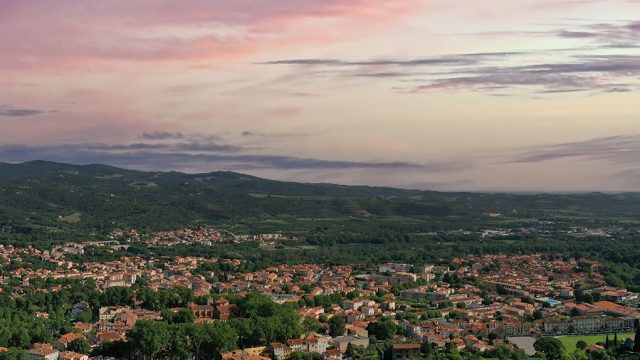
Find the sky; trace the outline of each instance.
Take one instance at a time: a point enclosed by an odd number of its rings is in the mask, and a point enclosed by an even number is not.
[[[434,190],[477,191],[606,192],[640,191],[640,0],[143,0],[0,0],[0,161],[13,163],[39,159],[78,164],[100,163],[140,170],[172,170],[195,172],[230,170],[279,180],[375,185]]]

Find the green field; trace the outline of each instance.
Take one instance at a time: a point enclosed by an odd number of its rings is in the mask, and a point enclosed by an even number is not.
[[[61,221],[73,224],[77,223],[81,221],[81,213],[77,212],[74,212],[74,213],[64,217],[61,217],[60,220]]]
[[[587,335],[567,336],[563,336],[555,337],[562,342],[568,351],[573,352],[576,348],[576,343],[580,340],[584,340],[588,345],[600,342],[604,343],[606,340],[606,334],[601,335]],[[618,333],[618,341],[621,341],[629,337],[633,337],[635,333]],[[609,337],[610,341],[613,341],[614,335],[610,333]]]

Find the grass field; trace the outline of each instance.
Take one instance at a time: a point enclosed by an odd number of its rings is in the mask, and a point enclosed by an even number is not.
[[[60,220],[61,221],[74,224],[80,222],[81,220],[81,213],[77,212],[74,213],[64,217],[61,217]]]
[[[576,343],[580,340],[584,340],[588,345],[600,342],[604,343],[606,339],[606,335],[604,334],[602,335],[588,335],[566,336],[561,336],[557,337],[564,345],[568,351],[573,352],[576,348]],[[628,337],[633,337],[635,333],[618,333],[618,341],[622,341]],[[613,341],[614,335],[610,333],[609,337],[610,341]]]

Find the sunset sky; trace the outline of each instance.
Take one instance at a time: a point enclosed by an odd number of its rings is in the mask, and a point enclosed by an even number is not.
[[[141,170],[175,170],[194,172],[230,170],[281,180],[378,185],[437,190],[501,191],[640,191],[640,0],[163,0],[0,0],[0,162],[18,162],[39,159],[81,164],[100,163]]]

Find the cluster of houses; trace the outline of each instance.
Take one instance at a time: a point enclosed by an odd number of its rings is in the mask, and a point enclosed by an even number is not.
[[[161,262],[134,257],[124,257],[116,261],[76,264],[30,249],[0,248],[0,257],[15,258],[25,253],[49,259],[59,266],[54,270],[15,269],[10,276],[27,286],[36,277],[65,278],[92,278],[101,290],[116,286],[131,286],[140,278],[152,289],[184,287],[193,290],[194,295],[207,297],[213,292],[221,295],[205,303],[190,303],[185,308],[193,312],[196,322],[203,323],[228,320],[236,316],[235,305],[225,299],[226,294],[243,295],[253,292],[263,293],[277,303],[296,302],[301,319],[312,318],[322,325],[319,331],[307,333],[300,338],[249,349],[238,349],[221,355],[224,360],[259,360],[273,357],[278,360],[285,360],[295,351],[321,353],[326,360],[344,360],[349,344],[367,347],[371,341],[369,332],[370,324],[382,321],[392,321],[400,330],[394,339],[393,352],[394,359],[405,358],[420,352],[421,344],[428,343],[440,347],[450,346],[460,349],[465,348],[481,352],[499,345],[514,347],[507,341],[510,337],[621,332],[631,330],[640,314],[632,304],[639,296],[624,289],[608,287],[598,269],[599,265],[596,261],[549,258],[539,255],[503,256],[499,255],[469,256],[455,259],[450,266],[414,266],[410,264],[386,263],[373,268],[347,265],[326,266],[318,264],[279,265],[248,273],[233,271],[218,274],[196,271],[209,262],[225,262],[236,267],[244,263],[240,260],[209,259],[198,257],[175,257]],[[67,344],[81,336],[94,345],[107,341],[126,340],[126,335],[139,319],[162,320],[161,313],[134,307],[107,307],[99,309],[99,320],[92,324],[77,322],[73,333],[65,334],[53,344],[33,344],[29,355],[35,359],[88,359],[68,351]],[[346,323],[344,333],[328,336],[328,322],[334,316],[342,316]],[[598,300],[589,303],[577,301],[574,293],[579,288]],[[78,303],[76,311],[82,311],[86,304]],[[326,303],[327,298],[339,300]],[[314,300],[324,296],[324,302]]]
[[[277,241],[286,238],[280,233],[246,234],[237,235],[226,231],[221,231],[207,227],[198,227],[171,231],[162,231],[143,236],[135,230],[124,231],[122,230],[115,230],[110,234],[110,238],[116,240],[124,242],[144,242],[150,245],[159,246],[170,246],[194,244],[211,246],[213,244],[225,241],[237,242],[248,241]]]
[[[540,221],[540,224],[535,226],[511,228],[493,228],[477,230],[459,229],[426,233],[430,236],[472,236],[484,239],[492,239],[524,237],[528,236],[545,237],[560,237],[565,236],[577,238],[587,238],[598,237],[609,238],[614,237],[618,238],[622,237],[637,236],[640,231],[636,228],[626,228],[618,226],[611,226],[594,228],[580,227],[566,227],[562,224],[551,221]],[[482,215],[491,218],[500,218],[504,216],[503,214],[494,212],[487,212]]]

